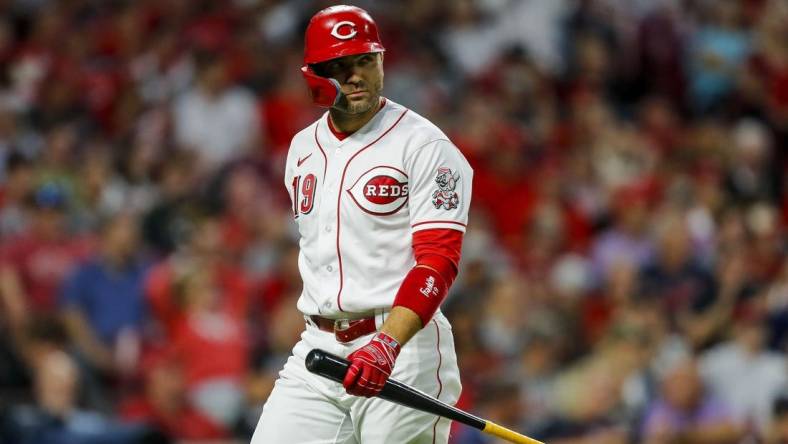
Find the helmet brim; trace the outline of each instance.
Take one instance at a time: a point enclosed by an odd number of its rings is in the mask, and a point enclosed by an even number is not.
[[[349,56],[367,53],[380,53],[385,52],[385,48],[380,44],[375,42],[349,43],[344,42],[333,47],[329,47],[321,51],[315,51],[309,54],[309,57],[305,57],[304,62],[311,65],[328,61],[334,59]]]

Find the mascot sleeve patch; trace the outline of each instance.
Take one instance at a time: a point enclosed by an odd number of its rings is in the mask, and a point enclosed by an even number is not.
[[[408,203],[412,230],[417,231],[434,228],[449,228],[464,232],[466,227],[471,195],[471,189],[473,172],[465,159],[457,148],[449,140],[438,140],[418,149],[406,162],[406,167],[410,181],[409,199]]]
[[[460,174],[456,171],[453,172],[449,167],[439,167],[437,173],[435,180],[438,188],[432,194],[433,200],[432,202],[436,209],[443,209],[447,210],[456,209],[459,203],[459,196],[456,190],[457,184],[460,179]]]

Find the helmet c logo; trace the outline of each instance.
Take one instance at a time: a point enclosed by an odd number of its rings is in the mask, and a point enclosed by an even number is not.
[[[353,38],[357,33],[354,23],[349,21],[342,21],[335,24],[332,29],[331,35],[338,39],[343,40],[347,40]],[[340,33],[340,29],[343,27],[350,27],[350,32],[346,33]]]

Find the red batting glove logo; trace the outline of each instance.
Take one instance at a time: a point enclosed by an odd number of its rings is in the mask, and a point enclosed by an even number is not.
[[[384,333],[378,332],[368,344],[350,354],[347,358],[351,363],[343,381],[347,393],[358,396],[372,397],[378,395],[383,388],[393,369],[394,364],[401,347],[395,339]]]

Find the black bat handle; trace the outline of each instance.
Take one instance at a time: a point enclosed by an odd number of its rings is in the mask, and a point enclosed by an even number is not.
[[[434,414],[460,422],[480,430],[484,429],[486,422],[482,419],[440,401],[427,394],[394,379],[389,378],[378,397],[398,404]],[[328,378],[341,384],[349,367],[349,361],[320,349],[313,349],[308,354],[305,361],[307,369],[311,372]]]

